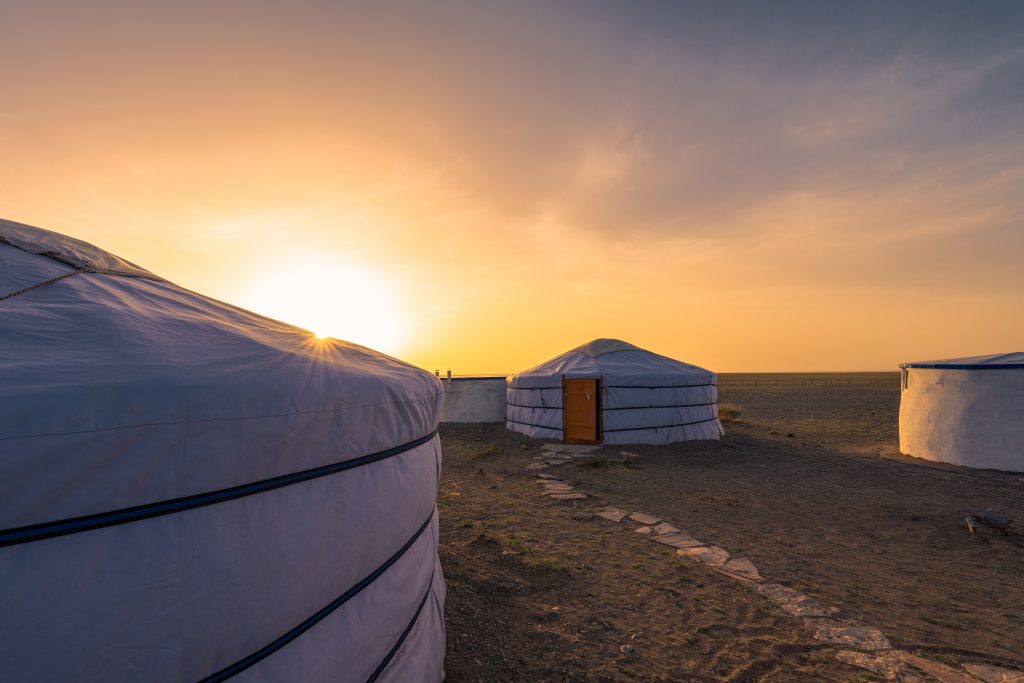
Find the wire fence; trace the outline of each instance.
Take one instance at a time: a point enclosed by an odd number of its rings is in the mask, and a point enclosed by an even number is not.
[[[899,388],[900,375],[897,371],[889,373],[851,373],[847,374],[829,373],[755,374],[718,374],[718,386],[749,387],[798,386],[813,387],[853,387],[858,386]]]

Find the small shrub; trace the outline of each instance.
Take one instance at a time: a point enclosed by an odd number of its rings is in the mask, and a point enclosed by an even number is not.
[[[482,450],[473,455],[468,459],[471,461],[503,454],[503,449],[496,444],[491,443]]]
[[[742,409],[738,406],[730,404],[719,404],[719,419],[723,422],[740,422],[739,418],[742,413]]]

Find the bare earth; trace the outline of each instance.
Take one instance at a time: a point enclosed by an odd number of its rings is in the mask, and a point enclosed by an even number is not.
[[[636,522],[615,523],[589,515],[605,505],[653,513],[700,539],[752,560],[766,577],[839,609],[836,617],[880,628],[898,648],[956,667],[968,661],[1024,669],[1024,543],[1019,535],[968,534],[963,520],[969,507],[993,508],[1020,519],[1024,510],[1024,476],[938,465],[900,456],[897,449],[898,383],[843,386],[741,386],[722,383],[721,402],[740,409],[739,421],[727,422],[723,441],[625,448],[639,456],[634,463],[620,464],[622,447],[603,447],[592,460],[579,460],[546,470],[591,496],[583,501],[557,501],[542,495],[528,466],[544,444],[504,430],[503,424],[441,426],[445,461],[439,502],[442,530],[440,554],[448,584],[448,681],[864,681],[884,678],[836,660],[837,647],[817,641],[804,625],[749,589],[634,532]]]

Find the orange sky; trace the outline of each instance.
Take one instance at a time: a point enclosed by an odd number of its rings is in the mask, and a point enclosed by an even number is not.
[[[462,374],[516,372],[595,337],[614,337],[718,371],[893,370],[903,360],[1012,351],[1024,348],[1024,108],[1021,16],[957,16],[897,9],[837,16],[757,17],[696,5],[681,14],[657,3],[430,4],[375,3],[356,10],[324,3],[171,4],[38,2],[0,10],[0,23],[18,29],[1,45],[0,216],[87,239],[191,289],[312,329],[379,348],[423,367]]]

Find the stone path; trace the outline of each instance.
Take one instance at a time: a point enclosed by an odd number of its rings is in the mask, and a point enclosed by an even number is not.
[[[736,581],[767,599],[795,618],[800,619],[817,640],[842,647],[835,655],[841,662],[867,670],[887,681],[910,683],[937,681],[942,683],[1024,683],[1024,672],[978,663],[965,663],[961,670],[894,648],[884,634],[874,627],[832,618],[840,610],[822,604],[807,595],[777,583],[767,583],[758,569],[749,559],[731,556],[727,550],[716,545],[706,544],[653,514],[606,506],[593,511],[595,516],[619,524],[632,522],[639,525],[633,531],[673,550],[679,556],[689,559]],[[577,459],[591,457],[598,446],[547,443],[526,469],[533,472],[564,465]],[[560,501],[589,499],[588,495],[550,473],[540,472],[535,475],[544,495]],[[623,458],[638,456],[622,451]]]

